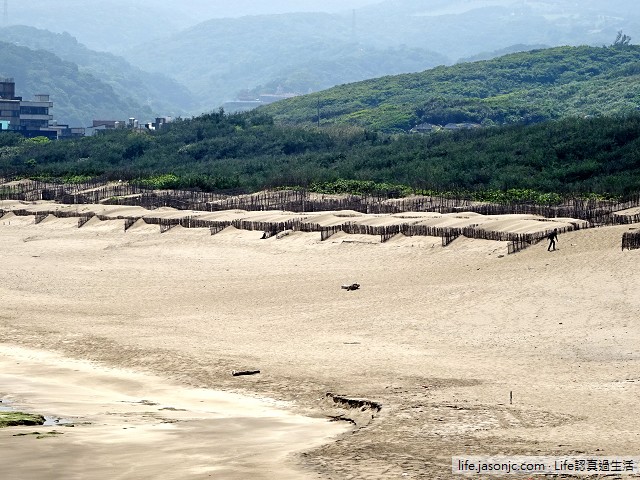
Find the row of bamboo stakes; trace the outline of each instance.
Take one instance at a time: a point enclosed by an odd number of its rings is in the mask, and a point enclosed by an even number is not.
[[[304,190],[267,191],[252,195],[234,196],[192,191],[155,191],[127,183],[109,184],[94,182],[72,185],[63,185],[34,181],[14,185],[0,185],[0,200],[7,199],[26,201],[51,200],[66,204],[86,204],[135,205],[151,210],[164,206],[186,210],[213,211],[241,209],[251,211],[275,210],[301,212],[352,210],[363,213],[391,214],[412,211],[450,213],[462,211],[476,212],[484,215],[529,214],[552,218],[571,218],[584,220],[558,229],[558,233],[595,226],[640,223],[640,214],[620,215],[615,212],[640,206],[640,194],[629,197],[622,202],[575,198],[566,200],[562,205],[545,206],[522,203],[504,204],[476,204],[465,198],[415,197],[392,201],[386,195],[346,196],[341,198],[312,194]],[[442,245],[446,246],[461,236],[480,239],[509,242],[508,254],[516,253],[544,239],[550,231],[527,234],[487,231],[474,225],[463,228],[435,227],[407,223],[387,226],[373,226],[347,222],[341,225],[326,227],[307,222],[305,217],[283,222],[256,222],[244,220],[224,221],[204,220],[189,216],[177,219],[166,219],[150,216],[126,217],[113,217],[69,211],[40,211],[35,213],[20,209],[12,211],[17,215],[35,215],[35,222],[39,223],[49,215],[60,217],[78,217],[78,228],[95,216],[102,220],[123,219],[125,231],[141,219],[148,224],[158,224],[162,234],[178,225],[188,228],[209,228],[213,236],[229,226],[244,230],[261,230],[265,239],[286,231],[320,232],[322,242],[339,232],[350,234],[379,235],[383,243],[400,234],[407,236],[433,236],[442,238]],[[625,234],[622,248],[637,248],[632,236]]]
[[[123,220],[125,233],[140,220],[149,225],[158,225],[162,234],[179,225],[184,228],[208,228],[212,236],[231,226],[241,230],[254,231],[262,231],[264,239],[286,232],[296,231],[305,232],[319,232],[323,242],[340,232],[351,235],[378,235],[383,243],[400,234],[408,237],[417,236],[440,237],[444,248],[459,237],[505,242],[509,242],[508,249],[509,254],[518,252],[542,240],[550,233],[551,229],[536,233],[522,234],[494,231],[478,228],[477,224],[462,228],[452,227],[439,227],[410,223],[381,226],[364,225],[348,221],[342,224],[329,227],[307,221],[308,216],[281,222],[269,222],[238,219],[230,221],[207,220],[192,216],[168,219],[151,216],[112,216],[85,212],[53,210],[43,210],[33,211],[25,209],[17,209],[8,211],[0,210],[0,219],[5,214],[11,212],[17,216],[34,216],[36,225],[51,215],[58,218],[78,218],[77,227],[81,228],[94,217],[102,221]],[[575,222],[571,225],[557,228],[559,234],[588,227],[587,222]]]
[[[640,232],[627,232],[623,234],[622,241],[622,248],[623,252],[626,249],[631,250],[636,249],[640,249]]]
[[[412,211],[450,213],[469,211],[485,215],[530,214],[550,218],[564,217],[581,219],[600,225],[635,223],[640,221],[640,214],[634,216],[614,215],[619,211],[640,206],[640,193],[629,197],[622,201],[611,201],[594,199],[568,198],[560,205],[534,205],[524,202],[515,202],[508,204],[493,204],[472,202],[470,198],[430,197],[412,197],[392,200],[389,195],[375,194],[358,196],[350,195],[339,198],[333,196],[314,194],[303,189],[293,190],[271,190],[250,195],[232,195],[183,190],[171,190],[159,191],[126,183],[115,183],[93,182],[78,184],[56,184],[37,181],[30,181],[14,185],[0,185],[0,198],[27,201],[50,200],[65,204],[88,204],[133,205],[151,209],[167,206],[183,210],[214,211],[239,209],[253,211],[278,210],[282,211],[305,212],[352,210],[362,213],[392,214]]]

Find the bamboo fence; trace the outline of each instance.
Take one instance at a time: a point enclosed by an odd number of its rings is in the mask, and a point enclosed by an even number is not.
[[[627,250],[640,249],[640,232],[624,232],[622,239],[622,250],[629,249]]]
[[[19,184],[0,184],[0,200],[6,199],[26,201],[51,200],[66,204],[90,204],[131,205],[140,206],[150,210],[166,206],[182,210],[215,211],[240,209],[250,211],[282,210],[296,212],[311,212],[345,210],[352,210],[362,213],[392,214],[406,212],[428,212],[451,213],[466,211],[487,215],[526,214],[538,215],[547,218],[567,217],[585,220],[595,225],[629,224],[640,222],[640,215],[617,215],[616,212],[640,206],[640,194],[633,195],[620,202],[590,199],[573,198],[567,199],[560,205],[533,205],[522,201],[508,204],[492,204],[472,202],[469,198],[429,197],[412,197],[401,199],[391,199],[388,195],[376,194],[359,196],[351,195],[340,197],[316,194],[303,190],[272,190],[250,195],[235,196],[184,190],[155,191],[140,186],[123,183],[92,182],[79,184],[56,184],[37,181],[27,181]]]
[[[351,210],[363,213],[393,214],[412,211],[449,213],[467,211],[487,215],[522,214],[537,215],[547,218],[574,218],[571,226],[558,228],[558,233],[603,225],[619,225],[640,223],[640,214],[623,214],[624,210],[640,206],[640,194],[629,197],[622,202],[575,198],[566,200],[562,205],[544,206],[523,203],[503,204],[475,204],[466,198],[418,197],[394,200],[381,195],[333,197],[313,194],[303,190],[267,191],[252,195],[232,196],[192,191],[154,191],[126,183],[108,184],[97,182],[73,185],[63,185],[32,181],[9,185],[0,185],[0,199],[27,202],[50,200],[65,204],[87,204],[136,205],[152,210],[166,205],[181,210],[209,211],[232,210],[262,211],[271,210],[302,212]],[[68,210],[41,210],[35,211],[19,208],[10,211],[19,216],[34,215],[37,224],[51,214],[59,218],[77,217],[79,229],[95,216],[102,221],[119,219],[124,220],[125,231],[142,218],[146,224],[159,225],[161,234],[178,225],[187,228],[209,228],[212,236],[231,226],[242,230],[262,231],[265,239],[286,231],[320,232],[322,242],[339,232],[350,234],[378,235],[383,243],[397,235],[441,237],[443,247],[460,237],[509,242],[508,253],[516,253],[543,240],[550,231],[522,234],[485,230],[474,224],[464,228],[438,227],[407,223],[384,226],[362,225],[349,220],[340,225],[325,227],[306,221],[306,216],[283,222],[263,222],[238,219],[231,221],[204,220],[190,215],[181,218],[165,219],[151,214],[136,216],[112,216]],[[623,248],[637,248],[636,234],[624,234]],[[9,211],[0,210],[0,218]]]

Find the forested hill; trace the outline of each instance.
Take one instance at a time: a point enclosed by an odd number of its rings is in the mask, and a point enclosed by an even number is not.
[[[27,100],[40,93],[50,94],[54,107],[51,113],[60,123],[67,123],[73,126],[84,127],[91,125],[92,119],[126,119],[132,116],[139,118],[152,118],[152,112],[148,107],[144,107],[131,99],[118,96],[112,87],[93,75],[80,71],[77,65],[63,60],[49,52],[21,47],[0,41],[0,77],[14,78],[16,82],[16,94]]]
[[[161,188],[199,188],[211,191],[255,191],[270,187],[315,185],[322,191],[337,193],[382,189],[411,191],[396,185],[442,191],[523,189],[557,193],[586,192],[622,194],[640,191],[640,113],[620,117],[572,118],[532,125],[518,125],[424,135],[388,135],[356,128],[306,128],[276,126],[270,117],[254,112],[240,115],[211,114],[189,120],[177,121],[156,132],[141,133],[119,130],[77,140],[51,142],[41,139],[26,140],[14,134],[0,132],[0,178],[32,177],[73,179],[100,176],[115,180],[136,180],[145,185]]]
[[[608,47],[560,47],[513,54],[490,60],[436,68],[419,73],[391,76],[339,86],[318,93],[283,101],[263,108],[264,112],[274,116],[277,122],[293,124],[314,124],[318,121],[317,112],[320,107],[320,123],[351,124],[384,131],[405,131],[422,122],[438,124],[472,122],[487,125],[510,123],[529,123],[572,116],[605,115],[635,111],[640,105],[640,45],[616,45]]]
[[[148,106],[155,114],[165,116],[181,116],[190,111],[193,106],[193,98],[187,88],[161,74],[151,74],[131,65],[121,57],[105,52],[99,52],[89,49],[68,33],[61,34],[25,26],[11,26],[0,29],[0,40],[35,50],[44,50],[52,53],[64,60],[77,64],[81,72],[90,74],[112,87],[117,95],[122,98],[132,98],[137,104]]]

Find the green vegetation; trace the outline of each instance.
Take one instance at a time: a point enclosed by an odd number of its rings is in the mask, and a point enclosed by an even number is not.
[[[81,180],[90,177],[133,181],[152,188],[187,188],[217,191],[247,192],[286,186],[299,186],[326,193],[361,193],[384,192],[391,196],[401,196],[414,192],[471,192],[474,198],[496,200],[517,198],[552,203],[558,198],[548,194],[589,193],[620,195],[640,191],[640,113],[612,117],[570,118],[533,125],[516,125],[422,135],[390,135],[354,127],[337,128],[289,127],[275,125],[272,118],[259,112],[235,115],[216,112],[189,120],[178,120],[159,132],[141,134],[126,130],[118,130],[79,140],[41,143],[24,140],[11,134],[0,134],[0,177]]]
[[[40,415],[28,414],[20,412],[0,412],[0,428],[15,426],[26,426],[41,425],[45,423],[45,418]]]
[[[521,202],[542,205],[556,205],[562,202],[563,196],[557,193],[547,193],[531,189],[479,190],[460,189],[447,191],[432,189],[419,189],[406,185],[387,183],[377,183],[372,181],[352,180],[339,179],[331,182],[312,183],[308,186],[308,190],[315,193],[330,194],[379,195],[391,198],[399,198],[416,194],[428,196],[438,196],[448,198],[467,198],[471,200],[499,204],[508,204]],[[588,194],[596,198],[611,197],[595,194]]]
[[[93,119],[116,119],[125,120],[131,116],[149,118],[153,115],[149,107],[143,107],[129,97],[122,97],[116,94],[113,88],[94,76],[80,70],[76,64],[62,60],[54,54],[41,50],[36,51],[25,47],[19,47],[8,43],[0,42],[0,77],[14,78],[16,82],[16,94],[29,101],[37,93],[49,93],[54,104],[51,114],[61,123],[67,123],[73,126],[90,126]]]
[[[304,93],[377,76],[422,71],[437,65],[447,64],[485,52],[494,52],[494,57],[505,47],[516,45],[600,45],[613,43],[618,28],[632,32],[636,30],[640,16],[634,0],[616,0],[615,6],[595,0],[530,1],[475,2],[467,0],[390,0],[378,2],[356,10],[355,19],[347,6],[342,14],[294,13],[278,15],[255,15],[239,18],[219,18],[203,22],[178,34],[171,34],[158,41],[156,35],[148,36],[154,40],[142,46],[132,44],[124,54],[129,61],[147,71],[161,71],[189,87],[198,98],[206,102],[202,108],[207,111],[233,98],[242,87],[257,93],[274,93],[279,89]]]
[[[351,180],[339,179],[334,181],[324,182],[317,182],[311,183],[308,187],[309,191],[317,193],[328,194],[342,194],[365,195],[378,194],[390,197],[401,197],[408,196],[416,192],[416,190],[406,185],[396,184],[385,182],[382,183],[378,182],[362,180]]]
[[[492,60],[435,68],[422,73],[393,76],[340,86],[322,92],[279,102],[262,108],[265,113],[274,116],[276,122],[296,125],[317,123],[319,106],[321,124],[346,124],[390,132],[405,131],[422,122],[438,124],[473,122],[487,126],[518,123],[534,123],[554,119],[577,116],[623,114],[636,111],[640,105],[640,46],[619,44],[608,47],[564,47],[511,54]]]

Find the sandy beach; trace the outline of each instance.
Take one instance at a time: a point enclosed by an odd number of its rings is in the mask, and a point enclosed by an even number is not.
[[[41,438],[12,435],[35,431],[33,426],[0,430],[0,448],[17,460],[7,479],[90,478],[301,478],[336,479],[451,478],[451,455],[521,454],[526,455],[637,455],[640,444],[640,293],[640,251],[621,251],[620,238],[631,226],[603,227],[561,234],[556,252],[548,252],[544,242],[510,256],[505,242],[460,238],[443,248],[439,238],[398,236],[383,244],[376,236],[337,234],[322,243],[317,233],[294,232],[284,237],[261,240],[261,232],[228,228],[214,236],[206,229],[174,228],[160,235],[158,226],[138,222],[125,233],[122,220],[93,220],[78,229],[77,219],[49,217],[35,226],[33,216],[6,215],[0,221],[0,396],[32,411],[78,421],[76,427],[54,427],[65,434]],[[466,219],[461,215],[433,220],[445,224],[497,221],[500,229],[529,232],[536,218]],[[326,393],[381,403],[382,410],[345,408]],[[232,377],[231,370],[261,370],[260,375]],[[381,218],[361,220],[386,225],[397,220]],[[362,287],[352,292],[339,288],[354,281]],[[338,416],[355,421],[328,422]],[[327,216],[318,219],[329,224],[335,220]]]

